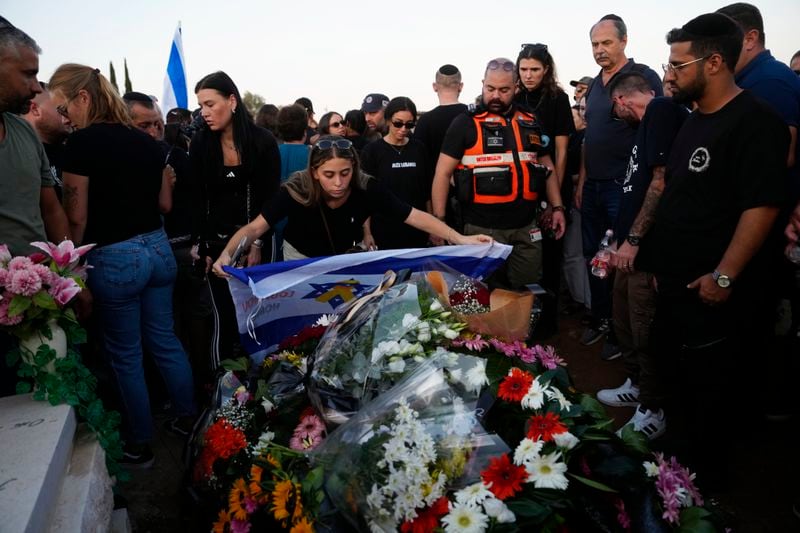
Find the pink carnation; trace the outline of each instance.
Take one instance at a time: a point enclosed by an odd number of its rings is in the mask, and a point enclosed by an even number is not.
[[[62,278],[58,276],[55,276],[48,293],[59,305],[64,306],[82,290],[74,279],[70,278]]]
[[[37,273],[40,277],[43,283],[47,285],[52,285],[54,281],[54,276],[59,276],[51,270],[47,266],[40,264],[35,264],[32,268],[33,271]]]
[[[11,272],[22,270],[29,270],[33,266],[33,262],[27,257],[21,256],[17,256],[10,260],[8,264],[8,270]]]
[[[9,273],[8,270],[4,269],[5,268],[0,268],[0,286],[5,286],[8,280]]]
[[[15,294],[30,297],[37,293],[42,287],[42,279],[33,269],[27,270],[16,270],[11,272],[10,279],[8,283],[8,290]]]
[[[24,313],[13,317],[8,316],[8,311],[10,304],[10,294],[5,293],[2,300],[0,300],[0,325],[9,326],[14,326],[22,322]]]

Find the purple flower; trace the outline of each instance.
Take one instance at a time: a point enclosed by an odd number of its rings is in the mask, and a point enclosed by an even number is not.
[[[57,245],[49,242],[32,242],[31,246],[38,248],[51,257],[59,268],[63,268],[76,265],[81,257],[94,247],[94,244],[87,245],[76,248],[71,240],[66,240]]]
[[[482,339],[480,334],[476,334],[473,338],[464,340],[463,344],[467,349],[480,352],[481,351],[489,346],[489,344],[486,340]]]
[[[615,507],[618,512],[617,516],[617,520],[621,527],[627,531],[631,530],[631,523],[630,518],[625,508],[624,502],[621,498],[617,498],[615,502]]]
[[[19,269],[11,272],[10,279],[8,282],[8,290],[15,294],[30,297],[37,293],[42,287],[42,279],[32,268],[25,270]]]
[[[496,350],[500,352],[509,357],[512,357],[516,355],[516,352],[513,344],[509,344],[495,338],[491,338],[489,342]]]
[[[658,472],[655,484],[657,491],[662,498],[664,511],[662,517],[672,524],[679,525],[680,507],[690,507],[694,505],[703,506],[703,499],[694,483],[694,476],[689,470],[678,463],[675,457],[671,457],[669,462],[664,460],[663,454],[655,453],[658,467]]]
[[[233,519],[230,524],[230,529],[231,533],[249,533],[251,526],[249,522],[241,520]]]
[[[542,366],[550,370],[557,368],[557,366],[565,366],[564,360],[558,356],[553,346],[546,346],[537,345],[533,349]]]

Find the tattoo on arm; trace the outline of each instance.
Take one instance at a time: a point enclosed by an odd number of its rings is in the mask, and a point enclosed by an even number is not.
[[[77,207],[78,199],[78,189],[76,186],[72,186],[65,184],[63,186],[63,203],[65,210],[69,211],[74,209]]]
[[[655,218],[655,211],[665,186],[664,171],[664,166],[653,168],[653,176],[650,184],[648,188],[641,208],[630,230],[630,234],[640,236],[645,235],[649,230]]]

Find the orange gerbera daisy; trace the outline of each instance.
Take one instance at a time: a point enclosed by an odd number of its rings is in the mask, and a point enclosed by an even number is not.
[[[219,512],[217,521],[213,525],[212,533],[228,533],[231,519],[230,514],[225,510],[220,510]]]
[[[528,372],[512,366],[508,375],[500,383],[497,396],[500,398],[510,402],[520,402],[529,390],[534,378],[532,374]]]
[[[307,518],[303,516],[302,520],[301,520],[294,524],[290,530],[290,533],[313,533],[314,529],[312,523],[308,522]]]
[[[561,422],[559,415],[549,412],[543,415],[535,415],[530,418],[527,437],[535,441],[540,439],[546,441],[552,441],[554,435],[568,431],[568,427]]]
[[[498,499],[503,500],[513,496],[522,490],[522,484],[527,480],[528,474],[525,467],[514,465],[506,453],[496,458],[491,459],[489,467],[480,474],[483,482]]]
[[[292,483],[289,479],[277,482],[274,489],[272,492],[272,499],[273,503],[272,510],[276,520],[285,520],[289,518],[290,514],[287,508],[289,504],[289,499],[292,494]]]

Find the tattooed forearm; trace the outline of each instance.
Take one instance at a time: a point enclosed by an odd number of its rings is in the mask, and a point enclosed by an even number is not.
[[[650,184],[646,192],[645,198],[638,214],[630,230],[630,235],[643,236],[648,232],[654,220],[656,208],[664,189],[665,183],[664,177],[665,167],[661,166],[653,168],[653,176]]]
[[[65,210],[66,211],[74,210],[78,204],[78,188],[75,186],[71,186],[65,183],[63,186],[63,198],[62,202]]]

